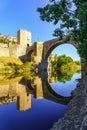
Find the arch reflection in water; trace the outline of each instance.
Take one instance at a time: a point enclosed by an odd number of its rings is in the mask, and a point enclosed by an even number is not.
[[[50,100],[57,103],[66,104],[70,101],[71,97],[65,97],[58,94],[54,91],[52,89],[49,83],[48,82],[47,77],[44,77],[41,73],[38,77],[38,75],[33,77],[31,80],[26,80],[22,77],[20,77],[16,80],[9,79],[8,82],[2,80],[1,82],[0,80],[0,104],[3,104],[1,105],[12,102],[16,102],[17,100],[17,109],[21,111],[24,111],[29,109],[34,106],[31,106],[32,103],[31,98],[33,94],[36,99],[46,98],[44,99]]]

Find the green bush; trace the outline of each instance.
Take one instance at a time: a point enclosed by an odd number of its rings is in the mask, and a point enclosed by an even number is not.
[[[23,70],[24,71],[28,71],[26,72],[30,71],[34,71],[34,66],[29,62],[24,63],[21,67]]]

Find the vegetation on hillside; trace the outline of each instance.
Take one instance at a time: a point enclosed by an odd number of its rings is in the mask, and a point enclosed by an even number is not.
[[[9,57],[0,57],[0,73],[3,78],[7,77],[10,78],[8,77],[13,78],[15,78],[17,75],[18,77],[23,76],[28,79],[34,74],[35,70],[34,66],[29,62],[23,63],[22,62],[19,58]]]
[[[0,59],[0,63],[7,64],[11,64],[9,63],[13,64],[22,65],[23,63],[19,58],[11,57],[1,56]]]
[[[10,43],[15,44],[17,43],[13,40],[10,40],[8,36],[4,36],[0,37],[0,44],[9,44]]]
[[[53,35],[61,38],[61,40],[63,36],[67,35],[68,41],[69,39],[70,38],[76,42],[74,43],[77,43],[79,47],[78,46],[78,51],[80,55],[80,57],[82,57],[83,62],[87,62],[87,52],[86,54],[87,50],[87,1],[85,0],[49,0],[48,4],[44,7],[43,8],[39,8],[37,9],[40,14],[40,16],[41,20],[49,22],[53,22],[53,24],[57,26],[55,30],[54,29],[54,33]]]

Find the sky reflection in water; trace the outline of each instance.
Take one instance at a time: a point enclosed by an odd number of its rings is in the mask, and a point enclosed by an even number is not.
[[[5,104],[0,106],[0,129],[3,130],[48,130],[52,127],[53,123],[57,121],[59,118],[63,117],[64,114],[66,110],[66,106],[61,104],[56,103],[52,101],[45,99],[35,99],[33,94],[31,101],[31,108],[25,111],[18,111],[17,108],[17,104],[18,103],[14,102],[7,104]],[[77,74],[77,73],[73,75],[72,80],[65,83],[61,83],[59,82],[53,83],[51,86],[55,92],[61,95],[66,96],[70,96],[70,92],[74,89],[77,83],[75,80],[75,79],[80,78],[80,74]]]
[[[70,81],[65,82],[67,83],[59,82],[59,81],[52,84],[51,86],[54,91],[59,94],[63,96],[70,96],[71,95],[71,91],[75,89],[76,85],[78,82],[79,81],[75,80],[81,78],[81,74],[75,73]]]

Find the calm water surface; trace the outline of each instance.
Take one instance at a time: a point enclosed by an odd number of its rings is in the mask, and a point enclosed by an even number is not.
[[[44,77],[41,81],[41,78],[37,76],[32,79],[32,82],[31,80],[27,80],[21,79],[17,82],[17,81],[14,82],[9,80],[9,83],[4,81],[4,83],[1,82],[0,89],[0,130],[48,130],[52,127],[53,123],[57,121],[59,118],[63,117],[66,110],[66,105],[71,95],[71,91],[76,88],[77,80],[75,80],[81,77],[81,75],[76,73],[75,73],[70,81],[62,82],[58,82],[58,81],[51,83],[47,83],[49,82],[45,79],[44,81]]]

